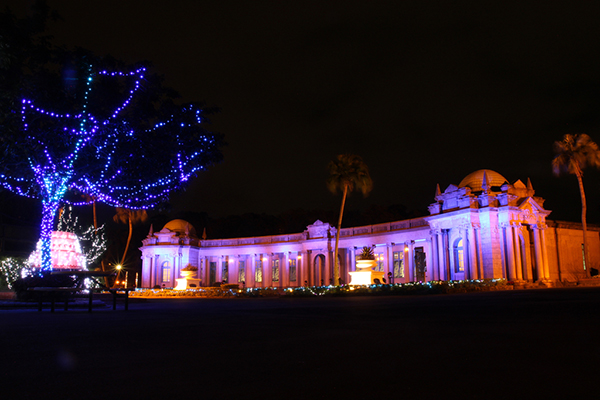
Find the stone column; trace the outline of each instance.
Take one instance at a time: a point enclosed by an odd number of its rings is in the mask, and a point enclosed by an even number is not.
[[[316,283],[314,275],[313,260],[311,260],[312,256],[312,250],[307,250],[306,254],[306,258],[305,262],[306,266],[305,270],[306,272],[306,279],[304,280],[307,280],[309,286],[314,286]]]
[[[482,245],[481,238],[481,226],[478,224],[474,225],[475,232],[475,236],[477,252],[478,275],[479,279],[486,279],[485,272],[483,262]]]
[[[289,281],[290,271],[290,261],[292,257],[292,256],[291,252],[285,252],[284,254],[283,265],[280,272],[280,282],[282,287],[287,287],[291,286],[291,282]]]
[[[534,250],[536,266],[538,280],[542,280],[545,279],[544,262],[541,244],[540,229],[538,225],[532,225],[531,227],[533,231],[534,239]]]
[[[150,287],[151,267],[150,256],[145,255],[147,256],[144,256],[142,262],[143,262],[142,267],[142,278],[141,287],[146,288],[146,287]],[[136,287],[138,283],[136,281]]]
[[[325,285],[329,285],[332,283],[333,273],[334,263],[338,260],[334,260],[334,250],[329,250],[329,248],[326,252],[326,260],[325,264],[324,273],[325,277],[323,278]]]
[[[471,228],[468,231],[468,247],[467,251],[469,255],[470,261],[471,275],[471,279],[481,279],[478,271],[478,264],[479,266],[478,257],[478,250],[477,248],[478,244],[476,238],[476,224],[471,224]]]
[[[438,271],[439,279],[444,281],[448,279],[445,272],[446,271],[445,262],[444,250],[443,239],[443,232],[440,230],[438,230],[436,235],[437,239],[437,244],[438,266]]]
[[[236,260],[237,261],[235,256],[228,256],[229,262],[229,273],[228,271],[229,276],[228,281],[233,284],[238,283],[238,264],[236,264]]]
[[[255,287],[255,274],[256,264],[257,254],[250,254],[246,262],[247,263],[246,280],[246,286],[249,287]]]
[[[152,287],[156,285],[158,285],[162,287],[162,271],[159,270],[159,261],[160,255],[154,255],[154,263],[153,267],[154,273],[154,284],[151,284]]]
[[[348,284],[351,280],[350,274],[348,272],[354,271],[356,270],[355,263],[355,259],[356,255],[355,254],[356,248],[352,246],[350,247],[349,247],[347,251],[348,255],[347,257],[348,263],[346,270],[345,283]]]
[[[297,254],[297,286],[303,286],[304,284],[304,280],[307,280],[307,274],[305,270],[306,258],[306,256],[304,252],[300,251]]]
[[[437,251],[437,239],[436,230],[430,230],[431,258],[431,265],[429,269],[431,270],[431,280],[439,280],[439,271]]]
[[[508,271],[508,275],[507,279],[512,281],[516,280],[515,257],[514,241],[512,229],[513,229],[510,223],[506,223],[503,227],[506,247],[506,255]]]
[[[406,270],[407,282],[413,282],[415,278],[414,267],[414,253],[413,251],[414,243],[411,241],[405,243],[405,248],[408,247],[408,251],[404,251],[407,256],[406,265]]]
[[[539,224],[540,228],[541,241],[543,261],[544,265],[544,279],[549,280],[551,279],[549,268],[549,263],[547,251],[547,245],[546,238],[547,226],[544,222],[543,224]]]
[[[452,280],[452,275],[450,257],[451,256],[450,251],[450,229],[444,229],[443,232],[443,240],[444,268],[444,272],[448,280]]]
[[[469,230],[468,225],[460,227],[460,232],[463,243],[463,256],[464,272],[463,276],[466,281],[472,279],[471,266],[471,261],[469,249]]]
[[[182,265],[183,259],[183,255],[180,251],[178,254],[178,271],[176,276],[175,277],[175,278],[179,278],[181,273],[181,269],[185,266]]]

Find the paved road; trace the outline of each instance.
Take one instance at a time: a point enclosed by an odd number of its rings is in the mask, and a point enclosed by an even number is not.
[[[600,288],[584,289],[557,289],[416,297],[376,297],[291,299],[155,300],[130,304],[130,311],[99,310],[90,314],[82,310],[58,311],[54,314],[32,310],[0,310],[0,342],[3,346],[0,361],[0,399],[98,399],[102,398],[129,399],[372,399],[376,398],[407,399],[568,399],[578,397],[597,398],[600,388],[598,376],[600,312]]]

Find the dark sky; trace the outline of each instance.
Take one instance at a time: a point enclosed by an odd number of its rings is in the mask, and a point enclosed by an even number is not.
[[[592,2],[514,1],[491,2],[473,1],[281,1],[48,0],[64,19],[50,26],[56,44],[76,45],[131,62],[148,59],[185,100],[202,100],[223,110],[213,118],[212,129],[226,135],[225,162],[201,174],[184,194],[171,198],[177,208],[208,212],[213,217],[250,212],[275,214],[290,209],[338,209],[340,199],[326,190],[327,163],[338,154],[349,152],[361,155],[369,165],[375,188],[366,200],[356,192],[347,202],[352,210],[377,205],[403,204],[412,209],[423,209],[432,202],[437,182],[443,190],[450,184],[457,184],[470,172],[484,168],[493,169],[512,181],[531,179],[537,194],[547,199],[545,207],[554,211],[550,218],[576,220],[580,218],[580,199],[575,177],[555,178],[551,172],[552,143],[566,133],[586,133],[600,142],[600,6]],[[590,222],[600,222],[600,173],[589,170],[583,178],[587,190]],[[1,0],[22,13],[31,0]]]

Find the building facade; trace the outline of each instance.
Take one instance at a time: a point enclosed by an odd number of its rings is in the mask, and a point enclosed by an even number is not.
[[[585,268],[597,268],[600,263],[600,228],[588,227],[588,260],[584,260],[581,224],[546,220],[551,211],[543,209],[544,199],[536,196],[530,180],[525,184],[519,180],[510,185],[500,173],[489,170],[480,170],[468,175],[457,185],[449,185],[443,193],[436,187],[435,202],[429,206],[430,216],[381,224],[341,229],[338,256],[342,283],[349,283],[349,272],[355,270],[356,259],[365,245],[373,247],[377,262],[376,271],[382,271],[390,284],[422,281],[502,278],[517,282],[541,282],[549,286],[562,282],[579,280],[586,276]],[[237,283],[246,287],[286,287],[327,285],[333,283],[333,264],[336,228],[318,220],[301,233],[245,238],[206,240],[199,239],[194,228],[184,220],[172,220],[158,232],[150,231],[141,248],[143,264],[141,286],[147,288],[156,287],[173,288],[183,268],[189,265],[197,267],[201,286],[210,286],[220,282]]]

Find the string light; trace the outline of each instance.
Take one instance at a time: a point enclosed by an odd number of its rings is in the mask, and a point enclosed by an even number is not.
[[[50,243],[56,211],[61,203],[69,203],[64,197],[69,189],[77,190],[111,206],[134,209],[147,209],[155,206],[167,199],[171,191],[179,188],[198,172],[220,157],[220,141],[199,126],[203,122],[203,110],[192,105],[184,107],[165,121],[156,123],[149,129],[137,131],[124,117],[124,111],[130,106],[141,86],[146,69],[140,68],[127,72],[102,70],[95,73],[89,65],[81,113],[62,113],[36,106],[31,99],[23,99],[21,103],[21,117],[23,129],[23,148],[34,149],[26,154],[29,170],[16,172],[0,174],[0,186],[17,194],[42,200],[41,245],[41,262],[43,270],[51,270]],[[104,118],[100,118],[88,107],[94,84],[100,84],[99,79],[123,79],[127,82],[124,99]],[[136,156],[145,147],[154,147],[153,157]],[[74,206],[88,203],[72,202]]]

